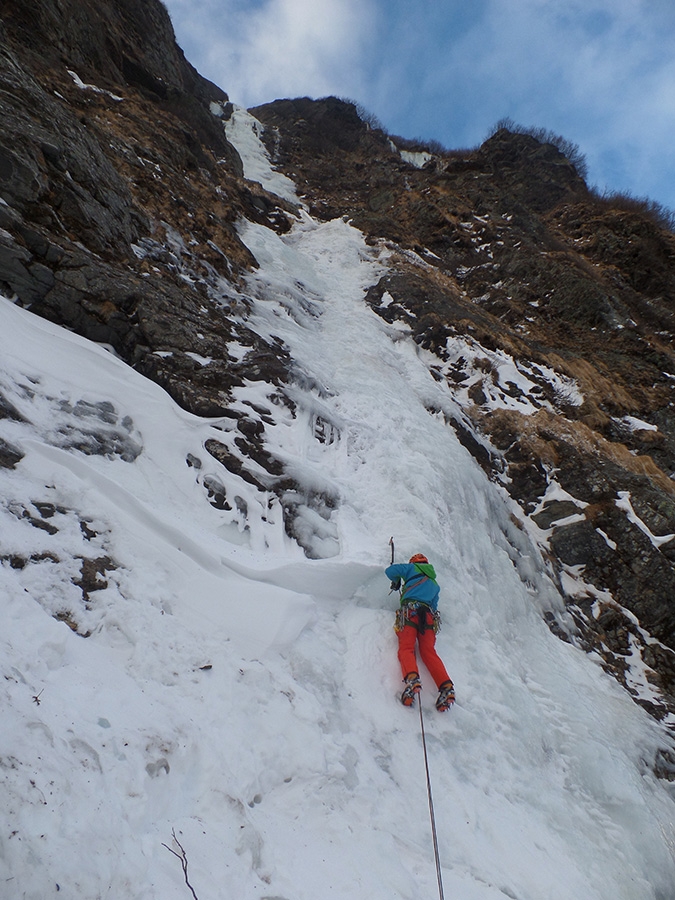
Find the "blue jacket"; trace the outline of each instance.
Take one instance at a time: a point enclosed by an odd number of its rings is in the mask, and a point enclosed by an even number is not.
[[[403,581],[403,591],[401,599],[401,605],[416,601],[426,604],[433,610],[437,609],[440,589],[435,580],[436,574],[432,565],[428,563],[402,563],[391,565],[385,569],[385,574],[392,582]]]

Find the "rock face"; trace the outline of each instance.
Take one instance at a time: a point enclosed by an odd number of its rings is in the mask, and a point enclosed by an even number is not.
[[[391,266],[366,297],[378,316],[407,324],[419,345],[433,354],[432,374],[452,387],[461,412],[452,423],[460,439],[499,486],[521,528],[538,544],[574,620],[573,628],[550,622],[561,636],[598,654],[604,665],[659,719],[675,711],[675,311],[675,236],[646,210],[597,198],[557,147],[502,129],[476,150],[452,152],[413,146],[366,124],[350,102],[301,99],[276,101],[254,110],[274,165],[301,187],[303,204],[320,220],[346,216],[372,240],[389,246]],[[243,177],[242,162],[222,126],[233,110],[224,91],[200,77],[177,48],[168,14],[159,0],[0,0],[0,288],[41,315],[107,345],[197,415],[229,417],[237,422],[236,452],[216,442],[206,448],[222,465],[281,497],[293,497],[293,483],[267,446],[264,410],[233,405],[233,391],[246,381],[265,380],[279,387],[279,402],[293,406],[285,391],[293,363],[281,341],[263,337],[248,323],[243,275],[257,266],[234,226],[242,217],[280,232],[290,229],[295,207]],[[641,697],[630,665],[638,657],[661,699],[657,704]],[[18,449],[0,440],[0,465],[11,468],[22,458]],[[299,539],[291,500],[284,507],[288,532]],[[228,502],[214,481],[208,498],[215,504]],[[17,413],[0,396],[0,420]],[[95,589],[97,575],[83,572],[82,584]],[[333,499],[315,497],[318,516]],[[228,353],[233,342],[246,352]]]
[[[176,45],[167,11],[160,3],[27,2],[2,4],[0,113],[3,119],[0,152],[0,284],[34,311],[113,348],[126,360],[163,384],[184,406],[203,415],[223,412],[228,388],[241,381],[235,367],[223,363],[219,372],[203,372],[187,354],[224,346],[233,332],[225,316],[202,316],[203,296],[222,278],[236,282],[238,272],[255,263],[237,237],[232,223],[240,216],[263,219],[267,208],[241,180],[241,162],[209,104],[225,107],[228,95],[196,74]],[[194,272],[187,274],[187,246]],[[252,346],[261,343],[251,334]]]

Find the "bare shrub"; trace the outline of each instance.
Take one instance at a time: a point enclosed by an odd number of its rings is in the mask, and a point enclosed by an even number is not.
[[[556,147],[574,167],[577,173],[581,178],[586,179],[588,175],[588,166],[584,155],[577,144],[552,131],[542,127],[526,126],[515,123],[509,116],[499,120],[492,128],[488,135],[488,139],[501,130],[506,130],[515,134],[529,135],[542,144],[550,144]]]
[[[360,119],[372,129],[381,131],[386,134],[387,132],[384,126],[377,116],[368,110],[362,105],[356,102],[355,106]]]
[[[645,197],[638,197],[626,192],[604,190],[600,192],[595,188],[591,190],[591,195],[597,206],[605,209],[620,210],[641,214],[658,226],[675,233],[675,211],[658,202]]]
[[[334,98],[353,107],[361,121],[373,130],[378,130],[387,136],[388,132],[377,116],[360,103],[349,98],[340,96],[341,97]],[[323,99],[333,99],[331,98],[320,98]]]

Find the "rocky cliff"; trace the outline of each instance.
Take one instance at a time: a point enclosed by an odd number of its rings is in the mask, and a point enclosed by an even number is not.
[[[354,105],[334,98],[280,100],[252,110],[274,166],[296,184],[299,198],[281,197],[248,178],[227,132],[234,110],[225,92],[198,76],[176,45],[168,14],[159,0],[27,0],[0,2],[0,285],[5,294],[40,315],[106,345],[197,415],[228,417],[237,424],[236,450],[212,441],[207,449],[227,468],[283,499],[287,531],[301,542],[293,479],[266,439],[266,412],[253,402],[233,408],[233,389],[262,380],[278,387],[279,402],[294,407],[289,386],[300,376],[283,341],[262,333],[247,319],[246,277],[258,264],[236,234],[242,218],[286,234],[303,207],[321,221],[345,216],[388,253],[388,269],[366,295],[373,312],[412,335],[436,380],[452,388],[458,412],[447,420],[512,506],[514,520],[543,557],[574,620],[571,627],[551,617],[550,625],[562,638],[587,648],[659,719],[675,713],[675,352],[675,236],[647,211],[598,198],[556,146],[502,128],[476,150],[448,152],[393,138],[363,121]],[[320,517],[340,498],[316,495],[303,499]],[[16,466],[21,450],[0,439],[0,465]],[[11,418],[15,412],[0,396],[0,417]],[[213,485],[209,502],[228,503]],[[654,688],[646,700],[640,677]],[[233,341],[247,352],[227,353]]]

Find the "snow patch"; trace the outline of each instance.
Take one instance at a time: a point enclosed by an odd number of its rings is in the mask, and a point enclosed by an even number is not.
[[[502,350],[489,350],[473,339],[464,337],[450,337],[446,342],[445,364],[440,371],[453,386],[457,401],[463,406],[470,406],[476,403],[487,410],[500,409],[510,409],[530,416],[543,407],[554,412],[557,405],[581,406],[584,399],[575,380],[541,364],[526,363],[515,359]]]
[[[433,155],[426,151],[412,151],[400,150],[400,155],[403,160],[416,168],[420,169],[424,167],[429,161],[433,159]]]
[[[274,169],[267,150],[261,139],[265,127],[243,108],[235,106],[229,120],[224,123],[227,137],[239,154],[244,168],[244,176],[249,180],[259,182],[266,190],[294,204],[299,202],[295,185],[288,177]]]
[[[190,351],[186,351],[186,355],[203,367],[207,366],[213,362],[213,359],[210,357],[205,357],[196,353]]]
[[[633,416],[625,416],[619,421],[627,428],[631,431],[658,431],[658,427]]]
[[[636,513],[631,502],[631,495],[629,491],[621,491],[617,492],[618,499],[615,501],[615,505],[626,513],[628,520],[638,527],[649,539],[654,547],[658,549],[664,544],[669,542],[675,538],[675,534],[659,536],[653,534],[649,528],[644,522]]]
[[[121,102],[125,98],[114,94],[109,91],[88,83],[84,83],[77,73],[71,70],[67,70],[69,75],[71,76],[77,87],[83,90],[86,90],[105,95],[117,102]]]

